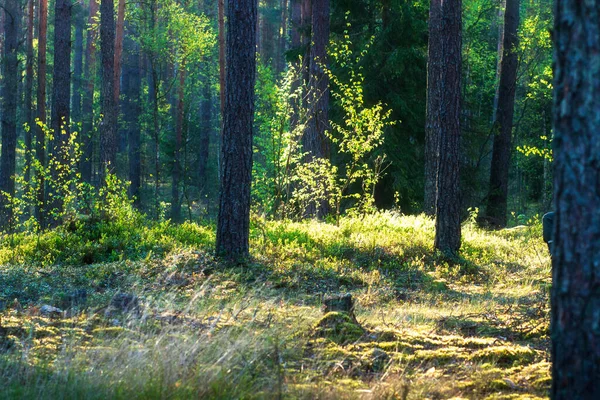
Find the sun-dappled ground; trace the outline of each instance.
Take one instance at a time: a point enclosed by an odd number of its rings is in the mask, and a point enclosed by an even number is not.
[[[15,235],[4,237],[0,250],[0,360],[1,398],[70,399],[145,398],[239,398],[526,399],[547,398],[550,382],[548,321],[549,317],[550,259],[538,223],[497,232],[485,232],[468,223],[464,226],[461,259],[448,260],[432,252],[433,221],[423,216],[403,216],[389,212],[358,218],[343,218],[338,225],[310,222],[305,223],[252,221],[252,260],[244,264],[226,264],[213,256],[214,229],[210,226],[146,222],[136,216],[115,221],[84,219],[43,235]],[[323,314],[323,297],[351,292],[356,304],[356,321],[342,313]]]

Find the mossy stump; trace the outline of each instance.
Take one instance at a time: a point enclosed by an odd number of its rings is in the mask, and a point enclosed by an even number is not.
[[[316,323],[315,328],[317,336],[327,338],[339,344],[343,344],[355,341],[362,337],[365,331],[358,322],[354,314],[354,301],[350,294],[329,297],[323,300],[323,311],[325,315]]]

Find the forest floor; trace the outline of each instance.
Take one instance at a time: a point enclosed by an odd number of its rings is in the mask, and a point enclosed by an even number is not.
[[[402,216],[389,212],[358,218],[344,218],[336,225],[315,222],[293,223],[254,221],[252,231],[252,262],[229,266],[213,256],[214,228],[192,224],[149,223],[136,216],[110,222],[90,219],[71,223],[63,228],[37,236],[24,234],[5,237],[0,245],[0,398],[61,399],[149,399],[228,398],[353,399],[547,399],[550,384],[549,317],[550,261],[538,221],[526,226],[492,233],[468,223],[464,226],[461,258],[450,261],[432,252],[434,222],[423,216]],[[323,314],[324,295],[351,293],[356,301],[356,322],[342,314]]]

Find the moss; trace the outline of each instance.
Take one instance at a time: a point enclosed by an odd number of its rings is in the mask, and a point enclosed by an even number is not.
[[[535,359],[536,355],[535,351],[527,347],[521,346],[498,346],[484,349],[475,352],[470,358],[474,361],[491,361],[499,365],[506,366],[512,366],[528,364],[532,363]]]
[[[341,312],[331,312],[326,314],[316,323],[315,328],[316,335],[319,337],[324,337],[336,343],[340,343],[340,344],[353,342],[359,340],[365,332],[363,328],[358,325],[348,314]]]

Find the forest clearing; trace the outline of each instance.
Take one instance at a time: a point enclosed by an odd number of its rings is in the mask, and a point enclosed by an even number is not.
[[[96,233],[86,227],[34,237],[14,237],[13,247],[0,250],[1,263],[14,264],[0,275],[5,298],[61,308],[63,312],[45,316],[39,306],[23,309],[11,302],[2,304],[3,346],[10,346],[12,355],[1,360],[0,375],[5,383],[2,396],[9,398],[294,398],[409,398],[527,399],[546,398],[550,382],[548,315],[549,311],[550,261],[538,224],[491,234],[471,225],[466,226],[463,257],[451,263],[432,255],[433,221],[425,216],[411,217],[388,212],[361,218],[344,218],[338,227],[315,222],[289,224],[255,221],[252,231],[253,262],[243,266],[218,261],[212,254],[215,229],[191,224],[109,225]],[[356,322],[340,313],[323,313],[323,298],[333,293],[353,293]],[[125,294],[136,297],[128,311],[115,306],[113,299]],[[48,248],[62,248],[46,260]]]
[[[0,0],[0,399],[511,399],[600,400],[600,0]]]

